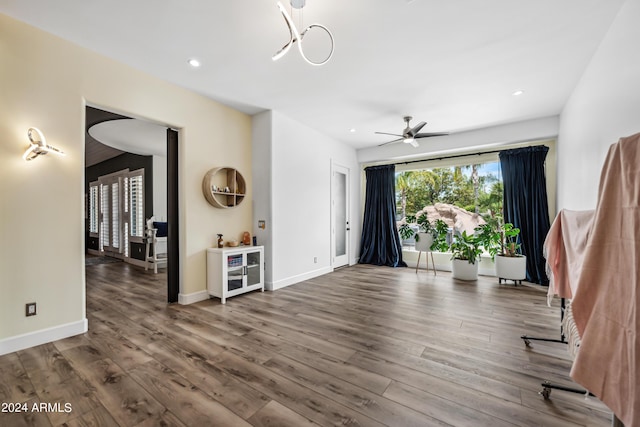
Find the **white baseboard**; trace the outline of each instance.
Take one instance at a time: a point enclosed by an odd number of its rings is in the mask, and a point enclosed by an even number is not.
[[[332,267],[324,267],[323,268],[298,275],[279,280],[275,282],[269,282],[265,283],[265,289],[271,291],[283,288],[305,280],[311,279],[322,275],[327,274],[333,271]]]
[[[88,328],[88,322],[86,318],[82,320],[29,333],[7,338],[0,340],[0,355],[2,355],[59,340],[87,332]]]
[[[210,298],[208,291],[204,290],[205,291],[201,291],[188,294],[179,294],[178,299],[178,303],[182,305],[186,305],[195,303],[206,300]]]
[[[126,262],[133,265],[141,267],[145,267],[147,265],[145,261],[136,259],[134,258],[128,258],[124,261]],[[153,265],[150,265],[150,269],[153,270]]]

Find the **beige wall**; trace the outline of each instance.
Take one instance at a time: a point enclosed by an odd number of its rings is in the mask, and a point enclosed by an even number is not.
[[[245,114],[86,50],[0,14],[0,290],[0,341],[85,319],[85,282],[83,257],[84,175],[84,110],[86,104],[171,126],[180,129],[180,294],[190,294],[205,290],[205,249],[211,246],[216,233],[239,237],[243,231],[251,229],[251,118]],[[216,166],[231,166],[239,169],[247,180],[249,194],[244,203],[235,209],[221,210],[208,205],[202,194],[201,183],[206,170]],[[26,132],[29,127],[38,127],[43,131],[49,143],[65,151],[68,156],[60,158],[48,155],[27,163],[20,158],[28,144]],[[25,302],[38,302],[38,316],[25,318]]]

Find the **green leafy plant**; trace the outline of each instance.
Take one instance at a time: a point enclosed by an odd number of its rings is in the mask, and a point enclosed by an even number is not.
[[[451,259],[467,260],[470,264],[475,264],[476,260],[480,260],[481,249],[479,241],[476,235],[472,234],[467,234],[465,230],[460,234],[456,234],[454,237],[454,241],[451,245],[452,257]]]
[[[399,230],[400,235],[404,240],[409,239],[415,236],[416,241],[419,241],[419,237],[418,233],[429,233],[433,235],[434,229],[431,223],[428,218],[427,214],[423,212],[416,215],[406,215],[405,222],[400,225]],[[412,225],[417,225],[418,231],[416,232]]]
[[[493,216],[486,219],[487,223],[476,228],[475,231],[481,247],[494,259],[496,255],[511,257],[515,257],[520,255],[520,245],[518,242],[518,236],[520,233],[520,229],[516,227],[511,223],[502,223],[502,217],[498,216]]]
[[[490,255],[491,259],[494,259],[495,255],[501,250],[501,234],[496,224],[497,223],[488,222],[475,228],[476,236],[480,247]]]
[[[449,228],[447,224],[442,219],[438,219],[433,226],[433,230],[432,234],[434,239],[431,249],[435,251],[441,252],[445,252],[449,251],[450,247],[447,238],[449,232]]]
[[[502,255],[509,257],[515,257],[520,255],[520,250],[521,246],[518,242],[518,236],[520,232],[520,229],[516,227],[511,223],[505,223],[501,229],[501,241]]]

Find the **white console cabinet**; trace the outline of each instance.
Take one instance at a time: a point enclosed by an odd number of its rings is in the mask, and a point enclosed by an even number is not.
[[[227,298],[258,289],[264,292],[264,246],[240,246],[238,247],[213,248],[207,249],[207,286],[209,295],[220,298],[221,303],[225,303]]]

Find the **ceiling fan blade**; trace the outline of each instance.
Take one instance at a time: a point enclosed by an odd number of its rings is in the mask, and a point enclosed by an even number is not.
[[[449,133],[419,133],[415,135],[414,134],[414,138],[423,138],[432,137],[449,135]]]
[[[378,145],[378,146],[382,146],[393,143],[404,141],[404,138],[400,138],[395,140],[394,140],[383,143]]]
[[[404,135],[392,133],[380,132],[374,132],[375,134],[379,134],[395,136],[401,137]]]
[[[424,122],[421,122],[417,125],[410,129],[408,132],[409,135],[414,136],[426,125],[426,122],[422,121]]]

